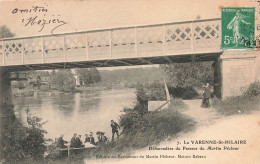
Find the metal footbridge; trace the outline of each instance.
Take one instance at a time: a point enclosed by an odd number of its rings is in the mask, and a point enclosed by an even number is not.
[[[221,18],[215,18],[209,19],[159,24],[141,26],[125,27],[85,31],[81,32],[68,33],[53,35],[47,35],[27,37],[11,38],[2,39],[0,43],[0,66],[10,71],[21,71],[31,69],[37,70],[67,68],[108,67],[155,64],[159,64],[196,61],[203,61],[216,60],[221,53]]]

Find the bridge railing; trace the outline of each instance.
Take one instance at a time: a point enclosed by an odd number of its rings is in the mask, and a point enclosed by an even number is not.
[[[142,26],[118,28],[99,30],[53,35],[38,36],[32,37],[2,39],[0,46],[0,66],[20,65],[33,64],[52,63],[85,61],[114,59],[162,56],[189,54],[212,52],[216,52],[220,51],[221,37],[220,33],[221,29],[220,18],[214,19],[200,20],[183,22],[162,24],[146,26]]]

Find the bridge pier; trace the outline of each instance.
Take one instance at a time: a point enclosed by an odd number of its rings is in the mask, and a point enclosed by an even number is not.
[[[0,160],[2,156],[2,142],[3,135],[5,132],[5,128],[4,128],[6,123],[7,123],[9,119],[9,115],[6,114],[6,110],[10,110],[5,108],[9,107],[7,106],[12,104],[11,97],[11,80],[8,78],[10,77],[8,72],[3,69],[5,68],[1,67],[0,68]],[[12,113],[12,111],[9,112]]]
[[[0,85],[1,83],[0,88],[0,102],[1,106],[3,104],[10,104],[12,103],[11,98],[11,86],[10,73],[6,71],[2,68],[0,66]]]
[[[233,96],[237,96],[242,94],[247,88],[250,84],[256,81],[260,81],[260,60],[259,53],[257,56],[257,51],[226,51],[222,54],[221,54],[218,60],[215,64],[215,77],[218,77],[217,82],[215,87],[216,91],[219,95],[219,96],[223,98]]]

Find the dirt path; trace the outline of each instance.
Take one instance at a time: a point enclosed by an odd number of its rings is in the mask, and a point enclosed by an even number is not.
[[[185,104],[189,105],[189,110],[182,112],[185,114],[189,115],[197,121],[197,128],[190,132],[182,134],[174,140],[163,142],[155,147],[160,148],[176,148],[178,143],[182,143],[178,146],[182,150],[150,150],[146,148],[135,153],[133,156],[137,156],[139,158],[111,159],[105,159],[89,161],[85,163],[98,163],[102,162],[107,163],[119,163],[126,164],[124,163],[151,164],[178,163],[185,164],[256,164],[260,164],[260,112],[255,112],[249,115],[236,115],[227,117],[219,116],[213,108],[209,109],[200,108],[200,100],[185,100]],[[228,141],[245,140],[246,144],[225,144],[192,144],[190,143],[195,140],[205,140]],[[200,150],[201,145],[206,149],[210,146],[219,150]],[[231,148],[238,148],[238,150],[224,150],[224,146]],[[170,156],[175,158],[160,158],[160,155]],[[196,150],[183,150],[185,146],[187,148],[198,149]],[[197,156],[201,156],[206,158],[193,158],[193,155]],[[178,158],[178,156],[185,156],[191,158]],[[146,158],[147,155],[154,157],[155,158]],[[184,144],[184,141],[189,142],[189,144]],[[140,155],[144,156],[144,158],[140,159]]]
[[[189,108],[190,109],[183,112],[182,113],[187,115],[191,117],[196,121],[199,126],[205,125],[209,125],[215,122],[216,120],[216,119],[220,118],[220,117],[214,108],[202,108],[200,107],[201,103],[202,100],[198,99],[194,100],[184,100],[185,104],[187,104]]]

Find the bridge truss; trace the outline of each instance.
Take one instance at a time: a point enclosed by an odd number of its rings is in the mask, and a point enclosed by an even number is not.
[[[17,70],[24,70],[33,69],[37,70],[44,69],[72,68],[89,67],[103,67],[126,66],[152,64],[161,64],[177,62],[203,61],[216,60],[221,53],[221,23],[219,17],[214,19],[210,19],[171,23],[142,26],[115,28],[62,34],[27,37],[15,38],[10,38],[1,40],[0,49],[0,66],[10,71]]]

